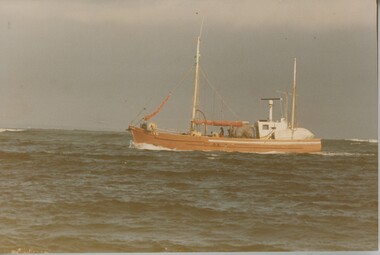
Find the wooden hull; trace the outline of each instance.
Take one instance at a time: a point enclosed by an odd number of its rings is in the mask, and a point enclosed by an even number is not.
[[[127,129],[132,133],[133,142],[136,144],[147,144],[162,147],[169,149],[185,151],[215,151],[238,152],[289,152],[300,153],[321,152],[321,139],[293,140],[276,140],[266,139],[240,138],[219,137],[197,136],[192,136],[185,134],[176,134],[161,132],[151,132],[141,128],[131,126]]]

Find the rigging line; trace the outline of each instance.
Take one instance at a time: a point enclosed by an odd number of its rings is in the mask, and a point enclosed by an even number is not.
[[[189,76],[190,72],[193,71],[193,67],[191,68],[189,68],[188,72],[184,75],[178,84],[174,89],[172,92],[173,95],[174,93],[180,86],[184,84],[184,82],[183,84],[184,80],[188,77],[186,76]]]
[[[145,109],[146,110],[145,106],[135,117],[130,123],[131,124],[133,124],[136,120],[142,113]]]
[[[215,107],[216,109],[215,104],[215,95],[216,95],[215,91],[212,91],[213,94],[211,95],[213,96],[212,103],[212,115],[213,119],[216,114],[215,113]]]
[[[151,101],[153,97],[153,94],[145,104],[144,104],[142,109],[130,123],[133,124],[140,115],[145,111],[147,106]],[[171,91],[172,95],[182,84],[183,86],[183,82],[190,73],[192,71],[192,67],[182,78],[179,83],[174,89],[172,93]],[[140,122],[144,119],[142,118],[138,121]]]
[[[219,97],[222,101],[224,104],[228,109],[236,118],[241,119],[239,115],[237,115],[227,103],[216,89],[210,82],[202,68],[200,68],[202,73],[204,77],[207,82],[207,83],[214,91]]]
[[[143,107],[140,111],[130,123],[131,124],[133,124],[136,120],[146,109],[146,107],[153,97],[152,95],[149,100],[145,103]],[[141,118],[138,123],[141,122],[142,118]]]
[[[169,93],[166,97],[156,109],[155,111],[154,111],[148,115],[144,116],[144,121],[147,121],[159,113],[159,112],[166,103],[172,94],[170,91]]]

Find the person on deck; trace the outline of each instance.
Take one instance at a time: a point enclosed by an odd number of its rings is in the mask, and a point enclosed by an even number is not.
[[[234,137],[234,127],[230,126],[232,127],[228,128],[228,136],[230,137]]]
[[[224,137],[224,130],[222,126],[220,129],[219,135],[220,137]]]

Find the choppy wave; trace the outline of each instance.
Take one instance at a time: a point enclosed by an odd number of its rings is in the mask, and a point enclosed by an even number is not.
[[[378,143],[378,140],[376,139],[346,139],[347,141],[362,142],[374,143]]]
[[[25,131],[25,129],[10,128],[0,128],[0,132],[18,132]]]
[[[271,152],[253,154],[218,152],[181,152],[151,145],[130,143],[131,134],[85,131],[51,130],[40,130],[25,128],[25,132],[2,133],[0,137],[0,181],[0,199],[1,203],[0,218],[0,253],[10,253],[105,252],[240,252],[265,252],[311,250],[330,251],[359,250],[376,250],[378,245],[377,235],[378,203],[378,149],[376,143],[339,140],[324,140],[322,152],[303,154]]]

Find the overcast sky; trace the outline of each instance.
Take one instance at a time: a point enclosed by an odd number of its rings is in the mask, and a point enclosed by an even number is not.
[[[154,109],[167,94],[181,84],[160,114],[154,120],[162,128],[187,128],[189,124],[193,85],[193,74],[196,40],[203,15],[205,17],[201,48],[201,66],[208,79],[242,120],[254,121],[267,118],[267,105],[259,98],[279,95],[276,90],[291,90],[293,65],[293,59],[297,57],[297,125],[307,128],[321,138],[377,138],[377,83],[376,0],[246,0],[229,1],[225,0],[101,1],[33,1],[3,0],[0,4],[0,127],[18,127],[111,130],[124,130],[142,108],[147,107],[146,113]],[[213,95],[206,100],[212,101]]]

